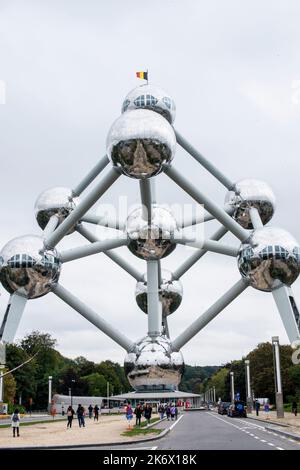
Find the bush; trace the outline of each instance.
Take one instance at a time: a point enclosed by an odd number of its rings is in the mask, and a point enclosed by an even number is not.
[[[8,407],[8,414],[12,414],[16,408],[17,409],[18,409],[21,414],[26,414],[26,410],[24,406],[15,404],[10,404],[9,402]]]

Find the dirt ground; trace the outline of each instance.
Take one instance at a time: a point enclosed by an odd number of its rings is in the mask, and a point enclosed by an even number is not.
[[[94,422],[93,419],[86,419],[86,428],[79,428],[77,419],[73,419],[73,424],[71,429],[67,429],[67,421],[53,422],[20,427],[20,437],[13,438],[12,433],[12,428],[0,428],[0,447],[39,446],[45,446],[101,443],[120,442],[129,442],[133,440],[142,439],[146,436],[125,437],[120,434],[127,430],[127,422],[124,415],[115,415],[113,416],[101,416],[98,422]]]

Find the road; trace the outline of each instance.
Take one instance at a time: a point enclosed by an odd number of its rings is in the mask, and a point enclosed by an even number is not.
[[[249,419],[231,418],[219,415],[214,412],[193,411],[185,413],[176,423],[171,432],[161,439],[138,444],[107,447],[100,447],[97,449],[114,450],[136,450],[140,449],[155,450],[300,450],[300,443],[281,436],[274,431],[270,431],[265,429],[262,423]]]

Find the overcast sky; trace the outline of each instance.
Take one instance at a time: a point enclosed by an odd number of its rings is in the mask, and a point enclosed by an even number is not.
[[[299,192],[300,46],[299,25],[300,5],[298,1],[250,0],[241,1],[163,0],[112,0],[108,2],[93,0],[56,0],[30,1],[0,0],[0,78],[6,87],[6,103],[0,106],[0,140],[1,174],[0,198],[1,216],[0,245],[17,236],[30,233],[40,234],[33,210],[36,197],[46,188],[58,185],[74,187],[105,152],[106,136],[113,121],[119,116],[122,102],[127,92],[142,83],[135,77],[135,72],[149,69],[150,82],[165,88],[173,97],[177,106],[176,128],[234,181],[250,176],[266,180],[274,190],[277,200],[277,209],[271,224],[285,228],[300,240],[299,211]],[[270,340],[272,335],[279,335],[282,344],[288,341],[271,295],[249,288],[188,344],[182,350],[187,364],[207,365],[218,364],[240,358],[261,342]],[[60,282],[133,340],[143,337],[147,327],[147,317],[136,305],[134,296],[135,280],[102,254],[64,265]],[[83,355],[94,362],[106,359],[123,362],[124,351],[54,295],[54,293],[28,303],[17,333],[18,339],[35,329],[49,333],[58,339],[58,349],[69,358]],[[235,259],[209,253],[182,278],[184,293],[182,305],[169,319],[171,337],[175,337],[240,278]],[[227,191],[178,146],[173,165],[222,206]],[[130,205],[139,202],[139,182],[122,176],[100,202],[117,204],[119,195],[128,195]],[[157,200],[162,203],[187,203],[192,201],[163,174],[157,177]],[[178,247],[162,264],[164,268],[175,269],[193,250]],[[130,253],[127,248],[120,248],[119,252],[144,272],[145,264]],[[85,242],[77,235],[70,235],[58,247],[76,246]],[[1,286],[0,317],[4,314],[9,295]],[[300,302],[300,280],[292,287]],[[208,235],[218,225],[211,221],[206,230]],[[238,240],[228,237],[236,246]]]

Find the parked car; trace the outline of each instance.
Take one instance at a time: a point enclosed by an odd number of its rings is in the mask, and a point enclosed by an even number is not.
[[[218,406],[218,414],[225,415],[227,414],[228,409],[231,404],[230,402],[221,402]]]
[[[242,417],[246,418],[247,416],[246,409],[246,405],[244,402],[240,401],[236,401],[234,404],[230,404],[229,408],[228,406],[227,415],[230,417]]]

